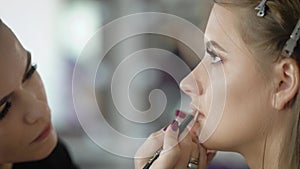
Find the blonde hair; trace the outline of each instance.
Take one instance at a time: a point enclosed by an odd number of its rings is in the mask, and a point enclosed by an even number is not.
[[[263,59],[273,60],[274,61],[283,57],[281,54],[286,43],[293,31],[300,17],[300,0],[268,0],[266,3],[265,17],[258,17],[255,8],[262,0],[214,0],[217,4],[236,7],[238,7],[247,13],[239,16],[244,22],[239,22],[238,25],[242,39],[258,57],[263,57]],[[292,156],[289,162],[291,166],[283,166],[285,169],[290,167],[300,169],[300,126],[299,122],[300,104],[300,88],[294,99],[291,100],[287,106],[297,113],[295,116],[296,118],[291,127],[293,133],[296,133],[296,137],[292,135],[288,138],[295,140],[294,146],[291,146]],[[300,39],[298,42],[291,57],[297,61],[299,68],[300,62]],[[285,146],[291,144],[290,140],[286,140]],[[281,153],[281,157],[285,154]]]

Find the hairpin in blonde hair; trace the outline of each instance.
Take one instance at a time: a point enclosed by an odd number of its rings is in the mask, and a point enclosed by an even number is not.
[[[262,0],[259,5],[255,7],[255,10],[258,10],[257,16],[262,17],[266,16],[265,15],[266,5],[267,0]]]
[[[289,57],[293,54],[294,50],[297,45],[297,43],[300,37],[300,19],[299,19],[291,35],[290,36],[289,40],[287,41],[283,49],[282,54],[284,56]]]

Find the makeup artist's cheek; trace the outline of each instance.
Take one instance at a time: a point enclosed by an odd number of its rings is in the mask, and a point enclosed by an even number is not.
[[[38,72],[35,72],[30,80],[31,80],[30,91],[31,89],[33,93],[34,92],[38,100],[45,101],[47,101],[46,91],[45,90],[43,82]]]

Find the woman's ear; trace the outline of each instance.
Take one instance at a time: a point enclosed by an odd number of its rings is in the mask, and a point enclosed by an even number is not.
[[[296,95],[299,89],[299,68],[297,63],[294,59],[288,58],[283,58],[277,61],[274,66],[275,80],[275,86],[274,101],[273,105],[275,109],[280,110],[284,109],[288,104]]]

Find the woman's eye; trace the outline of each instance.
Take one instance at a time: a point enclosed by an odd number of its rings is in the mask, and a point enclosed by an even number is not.
[[[34,73],[36,71],[37,67],[36,63],[35,65],[32,65],[30,69],[27,73],[24,79],[25,80],[29,79]]]
[[[206,48],[206,52],[211,56],[213,60],[212,61],[213,65],[215,63],[221,62],[219,61],[223,61],[222,60],[215,52],[208,48]]]
[[[217,56],[213,57],[213,59],[212,63],[216,63],[220,61],[222,61],[222,60],[219,56],[215,55]]]
[[[11,103],[10,102],[6,102],[5,106],[1,112],[0,113],[0,120],[1,120],[6,116],[8,112],[10,107],[11,107]]]

